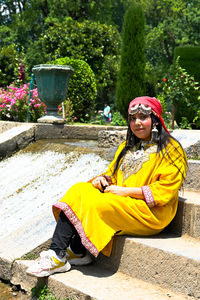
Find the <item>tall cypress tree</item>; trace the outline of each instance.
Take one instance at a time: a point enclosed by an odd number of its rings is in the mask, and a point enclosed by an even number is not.
[[[116,91],[116,102],[117,108],[124,117],[127,118],[128,105],[131,100],[136,97],[141,96],[145,94],[145,48],[144,33],[145,19],[143,10],[141,4],[135,1],[131,5],[127,10],[125,14],[123,26],[122,37],[121,59],[120,64],[120,68],[118,76]]]

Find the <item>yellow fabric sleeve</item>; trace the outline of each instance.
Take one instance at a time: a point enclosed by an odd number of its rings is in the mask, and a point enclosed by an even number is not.
[[[165,156],[166,157],[162,158],[159,166],[154,172],[153,176],[152,181],[148,186],[150,190],[149,192],[151,193],[150,198],[153,197],[154,205],[162,206],[167,204],[170,201],[178,197],[178,191],[182,184],[186,174],[187,164],[186,156],[184,151],[177,143],[173,142],[173,145],[169,144],[167,148],[167,152],[164,152]],[[145,188],[143,187],[144,196],[150,196],[145,193]],[[170,161],[173,160],[174,164]]]

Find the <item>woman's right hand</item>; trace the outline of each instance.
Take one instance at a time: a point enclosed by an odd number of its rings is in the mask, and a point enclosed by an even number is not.
[[[95,178],[94,178],[92,182],[93,187],[97,188],[98,189],[102,192],[104,192],[104,190],[108,185],[109,187],[109,184],[107,180],[104,176],[99,176]]]

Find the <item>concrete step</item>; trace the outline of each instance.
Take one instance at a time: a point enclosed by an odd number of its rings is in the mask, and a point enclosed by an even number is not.
[[[96,264],[112,269],[110,270],[121,272],[133,278],[137,278],[151,283],[160,285],[164,288],[170,289],[176,292],[181,292],[185,294],[200,298],[200,250],[200,241],[187,236],[178,237],[178,236],[169,235],[169,233],[162,233],[162,234],[150,237],[121,237],[119,236],[115,238],[113,250],[111,257],[107,258],[101,254],[96,260]]]
[[[196,299],[180,293],[175,293],[169,290],[126,275],[120,272],[115,273],[106,269],[101,266],[92,265],[83,267],[73,268],[68,272],[60,274],[54,274],[48,278],[38,279],[30,276],[25,273],[26,268],[33,262],[30,261],[17,261],[13,266],[13,275],[11,280],[13,284],[20,284],[23,289],[30,291],[32,287],[42,284],[46,284],[56,297],[63,300],[70,296],[74,300],[112,300],[110,299],[119,300],[165,300],[172,299],[177,300]]]
[[[200,191],[198,192],[184,190],[184,192],[180,193],[179,200],[179,204],[176,216],[167,229],[171,232],[173,232],[180,235],[187,234],[192,237],[199,239],[200,239]]]

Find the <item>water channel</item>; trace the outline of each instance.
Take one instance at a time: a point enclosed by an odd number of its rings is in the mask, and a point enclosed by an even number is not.
[[[86,181],[103,172],[106,168],[112,155],[110,152],[98,148],[96,141],[58,140],[41,140],[34,143],[22,151],[0,162],[0,174],[2,174],[0,184],[0,216],[1,222],[0,231],[1,239],[13,232],[13,223],[16,230],[32,218],[38,216],[44,210],[50,210],[51,205],[61,198],[70,186],[77,182]]]
[[[40,140],[32,144],[10,157],[5,159],[0,162],[0,172],[1,176],[0,187],[0,235],[1,245],[6,244],[9,250],[13,256],[19,255],[17,251],[19,245],[26,244],[30,247],[32,239],[32,231],[34,227],[36,237],[40,243],[41,230],[46,235],[52,234],[55,225],[55,221],[52,214],[51,206],[62,197],[71,185],[81,181],[87,181],[97,175],[105,171],[110,161],[113,159],[116,149],[110,149],[98,148],[97,141],[71,140],[57,139],[59,140]],[[2,283],[0,285],[0,299],[29,299],[22,295],[13,295],[11,288]],[[45,222],[42,226],[41,218]],[[2,248],[0,247],[0,254],[2,254]]]

